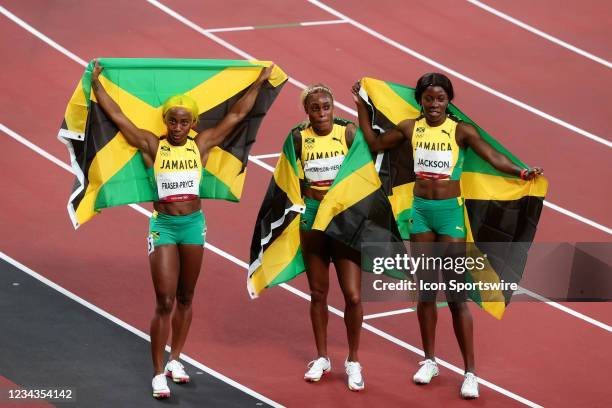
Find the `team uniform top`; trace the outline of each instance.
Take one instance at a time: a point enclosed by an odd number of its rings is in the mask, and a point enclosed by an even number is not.
[[[188,138],[185,144],[181,146],[177,146],[171,145],[165,137],[161,137],[159,142],[159,146],[156,155],[153,168],[160,202],[170,202],[187,201],[199,198],[199,191],[202,168],[201,157],[199,150],[193,138]]]
[[[304,176],[305,180],[311,188],[319,190],[328,190],[332,184],[348,151],[346,139],[346,125],[351,122],[340,121],[335,121],[331,132],[327,135],[323,136],[317,135],[311,126],[301,130],[301,161],[303,165]]]
[[[462,172],[464,159],[464,149],[459,146],[455,137],[458,120],[449,116],[446,119],[441,125],[435,127],[429,126],[424,117],[418,118],[415,122],[414,128],[411,140],[412,144],[414,161],[414,171],[417,178],[424,179],[442,179],[459,180]]]

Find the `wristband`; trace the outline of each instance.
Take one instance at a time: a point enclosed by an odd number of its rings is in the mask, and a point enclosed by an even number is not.
[[[530,170],[531,169],[525,168],[520,171],[520,178],[523,180],[527,180],[527,178],[526,177]]]

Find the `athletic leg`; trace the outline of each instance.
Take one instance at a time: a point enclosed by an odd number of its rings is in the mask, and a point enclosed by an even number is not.
[[[454,331],[461,351],[464,362],[465,371],[475,373],[475,363],[473,337],[473,323],[471,314],[466,301],[458,301],[454,302],[449,302],[449,308],[452,315]],[[446,235],[438,235],[439,242],[443,242],[460,243],[465,242],[465,238],[457,238]]]
[[[435,334],[437,322],[437,310],[435,300],[431,301],[430,300],[424,301],[419,300],[417,303],[417,312],[423,348],[425,353],[425,358],[428,359],[434,360],[435,352]],[[413,248],[416,244],[417,248],[419,243],[425,243],[426,245],[425,250],[429,249],[428,246],[435,241],[436,235],[432,231],[415,234],[411,234],[410,238]],[[423,251],[416,251],[416,253],[420,253]]]
[[[329,287],[329,249],[328,251],[329,239],[320,231],[300,231],[301,237],[302,253],[304,258],[311,295],[310,314],[314,334],[318,357],[327,357],[327,343],[326,332],[328,320],[327,299]]]
[[[170,360],[178,360],[181,352],[185,343],[192,319],[192,301],[196,283],[200,273],[203,255],[203,247],[200,245],[186,245],[180,244],[178,249],[180,260],[180,273],[176,293],[176,306],[172,318],[172,345]]]
[[[170,326],[170,318],[176,294],[179,274],[179,253],[176,245],[167,244],[156,247],[149,257],[152,277],[156,298],[156,303],[155,314],[150,324],[151,349],[154,371],[154,375],[162,374],[163,369],[164,350],[169,336]]]
[[[346,326],[349,349],[348,361],[359,361],[358,353],[361,328],[363,320],[363,309],[361,301],[361,273],[359,253],[339,242],[333,240],[333,253],[332,257],[335,265],[340,286],[344,296],[345,302],[344,320]]]

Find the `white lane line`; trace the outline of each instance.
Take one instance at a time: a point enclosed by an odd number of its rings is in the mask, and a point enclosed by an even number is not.
[[[71,167],[36,145],[24,137],[18,134],[0,122],[0,129],[9,136],[60,167],[73,174],[73,171]],[[611,332],[610,326],[609,326],[590,317],[575,311],[565,306],[559,304],[530,291],[523,289],[525,294],[537,299],[550,305],[573,316],[604,329]],[[243,267],[248,269],[248,264],[245,262],[216,247],[209,243],[206,243],[206,248],[222,256]],[[249,160],[272,172],[275,171],[273,167],[255,158],[250,156]],[[151,217],[151,212],[136,204],[130,204],[129,206],[147,217]],[[364,316],[364,319],[369,319],[386,315],[391,315],[392,311],[374,315]]]
[[[132,333],[150,343],[150,336],[124,321],[109,313],[43,276],[1,251],[0,252],[0,258],[34,278],[65,296]],[[180,357],[194,366],[214,377],[262,401],[275,407],[282,407],[284,406],[241,384],[201,363],[185,354],[181,353]],[[166,345],[166,351],[170,352],[170,347]]]
[[[258,165],[271,172],[274,172],[274,167],[267,164],[254,156],[249,156],[249,160]]]
[[[574,310],[558,303],[550,300],[547,298],[529,290],[521,287],[522,293],[526,294],[552,307],[562,311],[587,322],[603,329],[609,332],[612,332],[612,326],[610,326]]]
[[[364,320],[368,320],[383,317],[391,316],[409,313],[417,311],[416,310],[416,308],[404,308],[406,309],[401,309],[384,312],[366,315],[362,316]]]
[[[219,28],[207,29],[206,31],[210,33],[221,32],[229,32],[246,31],[255,30],[255,26],[243,26],[241,27],[237,27]]]
[[[222,46],[232,51],[246,59],[253,60],[257,58],[240,49],[211,33],[207,33],[205,29],[199,26],[173,10],[155,0],[145,0],[148,2],[179,21]],[[584,222],[593,227],[612,235],[612,229],[609,228],[587,218],[579,215],[548,201],[544,204],[553,209],[579,221]],[[356,117],[358,112],[337,101],[334,101],[334,105],[344,111]],[[289,77],[288,81],[299,88],[305,89],[306,85],[292,77]],[[350,22],[355,22],[342,15],[343,20],[345,18]],[[607,142],[612,148],[612,143]],[[251,160],[257,163],[264,163]]]
[[[147,0],[148,2],[197,31],[224,47],[229,49],[246,59],[252,60],[257,59],[242,50],[237,48],[216,36],[207,32],[203,29],[155,0]],[[11,20],[57,50],[82,65],[87,66],[86,62],[52,40],[48,37],[32,27],[0,6],[0,12],[6,12],[10,14]],[[545,201],[544,205],[558,212],[612,235],[612,229],[557,205],[549,201]],[[337,101],[335,101],[334,105],[344,111],[356,117],[358,112]],[[260,157],[250,156],[251,161],[273,172],[272,167],[257,159]],[[306,85],[296,79],[289,77],[289,82],[302,89],[306,88]]]
[[[608,234],[612,235],[612,228],[606,226],[598,223],[564,208],[557,205],[547,200],[544,201],[544,206],[548,207],[567,216],[600,230]]]
[[[590,53],[564,41],[542,31],[494,8],[477,0],[465,0],[468,2],[488,12],[532,33],[556,44],[573,52],[589,59],[605,66],[608,68],[612,68],[612,63],[602,58]]]
[[[345,24],[349,22],[343,19],[339,19],[337,20],[324,20],[318,21],[306,22],[300,23],[300,25],[305,26],[315,26],[322,25],[341,24]]]
[[[33,27],[9,11],[5,7],[0,6],[0,12],[15,23],[24,29],[45,42],[53,48],[62,53],[74,61],[86,67],[87,62],[80,58],[37,30]]]
[[[258,159],[262,159],[271,158],[280,157],[280,153],[272,153],[270,154],[254,155],[250,157],[252,157]]]
[[[425,355],[423,351],[389,334],[366,323],[364,323],[362,327],[367,330],[406,349],[414,352],[422,356]],[[512,392],[500,387],[481,378],[478,379],[480,383],[495,390],[502,394],[532,407],[539,407],[541,406]],[[248,270],[248,264],[223,250],[206,242],[206,248],[211,250],[219,255]],[[295,294],[301,298],[310,301],[309,295],[285,283],[279,286]],[[439,364],[461,375],[464,374],[463,370],[441,359],[436,359]],[[328,310],[335,315],[342,317],[344,316],[343,312],[338,309],[328,305]],[[27,140],[22,136],[11,130],[11,133],[18,136],[17,141]],[[40,154],[41,148],[35,149],[31,147],[34,144],[23,144]],[[138,211],[146,215],[151,213],[141,207]],[[141,206],[133,204],[129,206],[133,208]],[[6,128],[3,124],[0,129],[4,130]],[[65,169],[72,173],[72,168]],[[55,164],[57,164],[55,160],[50,160]],[[43,157],[48,158],[45,154]]]
[[[549,201],[545,201],[544,205],[565,215],[612,235],[612,229],[561,207]],[[24,24],[23,28],[32,33],[40,39],[47,43],[57,45],[56,49],[69,57],[75,55],[52,40],[17,17],[13,15],[13,21],[18,22],[19,25]],[[24,138],[20,136],[2,124],[0,122],[0,129],[10,136],[14,138],[50,160],[56,159]],[[269,171],[273,172],[273,167],[258,159],[261,156],[250,156],[248,159]],[[131,207],[147,216],[152,215],[147,210],[135,204],[130,204]],[[336,106],[356,116],[356,112],[352,109],[348,109],[343,105],[336,102]],[[291,78],[288,80],[298,87],[305,88],[305,85],[298,81]],[[240,55],[247,59],[256,59],[245,52],[238,49]],[[70,58],[83,65],[87,65],[84,61],[77,57],[77,60]],[[59,160],[61,164],[55,163],[61,166],[68,166]],[[224,46],[225,41],[218,39],[221,41],[220,45]],[[156,0],[146,0],[153,3]],[[67,170],[72,172],[72,168]],[[214,251],[216,249],[210,248]],[[232,47],[231,44],[227,44]]]
[[[225,32],[248,31],[262,29],[286,28],[289,27],[298,27],[300,26],[307,27],[324,25],[339,24],[344,24],[348,21],[340,20],[324,20],[322,21],[314,21],[293,23],[279,24],[256,26],[246,26],[232,27],[218,28],[206,29],[206,31],[210,33],[221,32]]]
[[[392,46],[403,52],[456,77],[480,89],[516,106],[532,113],[558,125],[570,130],[587,138],[611,148],[612,148],[612,142],[551,115],[492,88],[477,81],[414,50],[405,46],[398,42],[389,38],[378,32],[354,20],[317,0],[307,0],[312,4],[320,8],[341,19],[348,21],[351,25]]]

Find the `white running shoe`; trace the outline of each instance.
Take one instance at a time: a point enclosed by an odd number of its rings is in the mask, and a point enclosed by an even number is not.
[[[417,384],[428,384],[434,376],[438,376],[439,372],[438,366],[435,360],[427,359],[418,363],[422,367],[417,371],[413,377],[413,381]]]
[[[170,397],[170,390],[167,384],[166,378],[164,374],[160,374],[155,376],[154,376],[152,381],[153,397],[157,399],[166,398]]]
[[[320,357],[315,360],[311,361],[308,365],[309,370],[304,374],[304,378],[306,381],[315,382],[319,381],[324,374],[328,373],[331,369],[331,364],[329,358],[325,357]]]
[[[348,378],[348,388],[352,391],[359,391],[363,390],[365,386],[363,377],[361,373],[362,372],[362,368],[359,362],[349,362],[348,359],[345,363],[345,370],[347,374]]]
[[[469,399],[474,399],[479,397],[478,382],[478,378],[472,372],[466,372],[463,383],[461,389],[460,393],[462,398]]]
[[[176,383],[189,383],[190,379],[189,375],[185,372],[184,367],[179,361],[175,360],[171,360],[166,364],[165,369],[165,375],[171,378]]]

